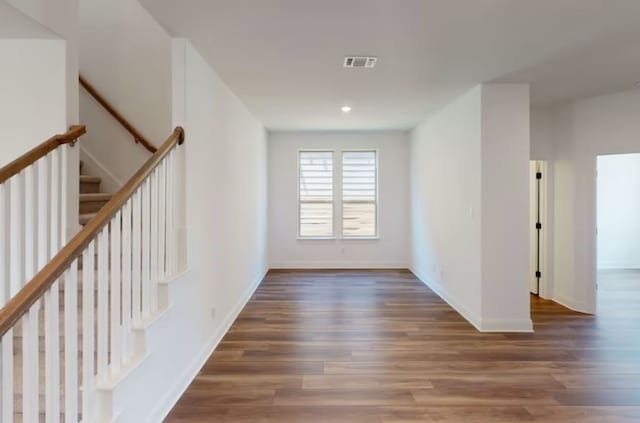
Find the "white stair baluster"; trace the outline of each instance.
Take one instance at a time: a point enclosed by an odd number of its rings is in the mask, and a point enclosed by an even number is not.
[[[64,359],[65,364],[64,369],[65,402],[64,414],[66,423],[78,422],[78,311],[77,297],[78,289],[78,275],[77,271],[78,261],[74,260],[64,275]]]
[[[62,245],[60,235],[60,224],[59,226],[61,212],[60,208],[61,200],[61,180],[60,165],[61,167],[60,152],[58,148],[50,153],[51,158],[50,167],[50,181],[51,185],[50,190],[50,243],[51,248],[50,253],[50,258],[56,255],[61,245]]]
[[[106,380],[107,375],[108,357],[108,340],[109,322],[108,318],[109,310],[108,273],[109,259],[108,240],[109,236],[108,232],[109,228],[107,224],[98,235],[98,278],[97,283],[98,287],[97,322],[97,375],[100,381]]]
[[[58,148],[61,154],[60,163],[60,183],[61,187],[60,218],[60,247],[62,247],[66,244],[68,237],[68,219],[67,221],[68,213],[68,170],[70,150],[73,146],[66,144]],[[75,169],[77,171],[78,167],[77,165]]]
[[[141,291],[142,301],[142,319],[145,320],[150,316],[150,236],[151,229],[150,220],[150,182],[148,178],[142,185],[142,214],[141,218],[142,232],[142,247],[141,251],[142,271],[142,287]]]
[[[159,188],[158,193],[159,197],[158,202],[159,205],[158,210],[158,223],[159,227],[158,236],[158,280],[162,281],[166,280],[166,228],[167,230],[166,221],[166,157],[159,165]]]
[[[141,255],[142,251],[141,228],[141,197],[141,189],[138,189],[133,196],[132,240],[132,298],[133,324],[139,324],[142,320],[142,314],[141,291],[142,287],[141,270]]]
[[[44,309],[45,317],[45,380],[46,384],[45,403],[45,414],[47,423],[54,422],[58,422],[60,418],[60,347],[59,338],[60,334],[59,315],[59,281],[56,281],[45,295],[45,305]]]
[[[24,223],[25,219],[24,212],[24,172],[21,172],[9,180],[10,186],[10,249],[9,253],[10,259],[9,273],[10,277],[9,288],[9,298],[13,297],[20,289],[24,280]],[[4,336],[3,345],[11,346],[11,350],[5,350],[4,353],[13,355],[13,330],[11,335],[8,333]],[[18,372],[13,374],[13,378],[24,376]],[[15,406],[12,404],[15,413]],[[11,384],[15,383],[12,379]],[[13,394],[11,400],[13,403]],[[24,379],[22,384],[24,387]]]
[[[25,221],[24,200],[24,171],[13,177],[10,181],[10,193],[11,197],[10,218],[11,223],[10,228],[10,295],[13,296],[21,289],[24,281],[24,241],[25,231],[24,225]]]
[[[38,327],[39,303],[35,303],[22,318],[22,375],[23,379],[22,398],[23,419],[27,422],[38,420],[39,410],[39,379],[38,374],[39,366]],[[36,165],[31,165],[24,170],[24,193],[25,197],[24,218],[24,226],[25,268],[24,281],[30,281],[35,274],[36,266],[36,227],[37,223],[36,208]]]
[[[83,421],[92,421],[94,417],[95,407],[93,394],[95,387],[95,374],[94,355],[95,351],[94,338],[94,326],[95,322],[94,318],[95,304],[94,292],[95,288],[95,241],[92,241],[87,247],[83,253],[82,286],[82,328],[83,332],[82,341],[82,413]]]
[[[10,249],[9,245],[10,233],[9,225],[10,205],[10,188],[8,183],[2,183],[0,186],[0,308],[9,300],[9,268],[10,258],[9,253]]]
[[[121,213],[117,212],[110,222],[110,232],[111,240],[110,244],[111,250],[110,281],[110,286],[111,310],[110,315],[111,319],[110,330],[111,364],[111,372],[113,376],[119,372],[122,360],[121,353],[121,341],[122,337],[121,330],[121,278],[122,272],[121,265],[121,247],[120,243],[121,233]]]
[[[131,307],[132,283],[131,278],[131,245],[132,199],[129,199],[125,204],[122,210],[122,343],[123,356],[126,361],[131,355],[130,345],[131,323],[132,312]]]
[[[59,311],[59,281],[56,281],[45,295],[45,380],[46,384],[45,409],[46,423],[58,422],[60,418],[60,334]],[[61,245],[60,230],[60,210],[61,194],[60,151],[56,149],[50,153],[49,169],[50,195],[49,211],[50,215],[49,230],[49,258],[56,255]]]
[[[14,409],[13,368],[13,330],[9,330],[1,339],[0,356],[0,421],[12,421]],[[9,243],[10,187],[8,183],[0,184],[0,306],[5,304],[8,300],[10,296],[9,282],[10,278],[9,271],[10,256]]]
[[[159,181],[158,168],[156,168],[149,177],[151,186],[151,195],[150,193],[151,208],[150,257],[150,305],[152,314],[157,311],[158,303],[158,242],[159,238],[158,234],[159,230],[158,217],[158,213],[159,205],[158,201],[159,197],[158,193],[159,187]]]
[[[166,209],[167,213],[166,220],[166,259],[165,268],[166,274],[170,277],[174,276],[173,259],[173,253],[175,246],[173,237],[174,229],[174,202],[173,195],[174,187],[173,162],[174,148],[169,153],[166,159],[167,164],[166,175],[166,185],[167,189],[166,200],[167,205]]]
[[[50,249],[49,244],[49,210],[50,206],[49,189],[49,165],[50,157],[47,156],[38,161],[38,172],[37,219],[37,268],[39,272],[48,262]]]

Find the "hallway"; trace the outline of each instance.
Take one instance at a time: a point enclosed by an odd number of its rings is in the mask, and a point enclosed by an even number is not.
[[[602,294],[598,318],[574,313],[551,302],[531,297],[535,334],[482,334],[406,270],[355,271],[271,271],[210,359],[169,416],[167,422],[396,422],[405,421],[470,422],[640,422],[640,286],[623,294],[627,307],[617,308],[618,293]],[[639,277],[627,274],[625,285]]]

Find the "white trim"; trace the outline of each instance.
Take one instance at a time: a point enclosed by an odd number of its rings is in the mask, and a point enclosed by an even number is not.
[[[540,287],[538,295],[543,298],[547,298],[551,297],[553,288],[552,283],[552,270],[550,265],[552,252],[550,246],[552,224],[549,219],[549,195],[550,179],[552,176],[548,162],[545,160],[538,160],[538,170],[542,172],[541,187],[541,198],[540,205],[542,229],[541,231],[540,246],[541,251],[540,262],[540,267],[542,275],[540,282]]]
[[[359,261],[349,261],[292,261],[274,262],[270,263],[270,268],[273,269],[408,269],[408,263],[404,262],[391,262]]]
[[[431,282],[426,278],[420,275],[420,273],[411,267],[410,270],[417,278],[433,291],[470,323],[480,332],[533,332],[533,324],[530,318],[518,320],[492,319],[483,319],[461,304],[461,302],[445,292],[445,289],[438,284]]]
[[[334,236],[325,236],[327,237],[319,236],[299,236],[298,235],[297,240],[307,241],[305,240],[337,240],[338,238]]]
[[[590,314],[594,314],[596,310],[590,310],[586,302],[576,301],[574,299],[561,295],[555,295],[552,297],[552,301],[553,301],[571,310],[583,313]]]
[[[482,319],[481,325],[482,327],[481,332],[521,332],[528,333],[533,332],[533,324],[531,319],[512,320],[496,319]]]
[[[191,270],[192,269],[189,268],[179,271],[173,275],[169,276],[165,279],[158,280],[158,284],[161,285],[169,285],[173,283],[173,282],[183,278],[187,276],[191,273]]]
[[[604,270],[636,270],[640,269],[639,263],[625,262],[608,261],[604,261],[598,263],[597,271]]]
[[[158,422],[164,420],[191,383],[235,321],[238,316],[263,280],[270,268],[266,268],[263,272],[243,293],[239,301],[226,317],[220,329],[212,336],[195,357],[191,364],[182,374],[159,402],[158,406],[150,412],[147,422]]]

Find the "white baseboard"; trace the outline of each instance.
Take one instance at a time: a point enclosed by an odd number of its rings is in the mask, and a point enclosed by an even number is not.
[[[482,331],[481,318],[469,310],[458,301],[446,292],[445,289],[438,284],[432,282],[418,271],[411,267],[410,266],[410,271],[422,282],[439,296],[479,331]]]
[[[266,268],[262,274],[244,291],[240,299],[233,309],[228,314],[220,328],[207,342],[195,357],[192,363],[178,379],[178,380],[159,403],[159,404],[150,414],[147,422],[152,423],[159,422],[164,420],[199,372],[232,325],[268,272],[270,268]]]
[[[599,270],[636,270],[640,269],[637,263],[623,263],[607,262],[602,263],[598,263],[597,268]]]
[[[556,294],[552,297],[552,301],[553,301],[571,310],[583,313],[592,314],[594,313],[594,310],[590,310],[590,309],[585,302],[577,301],[571,298],[561,295]]]
[[[481,326],[481,332],[527,332],[525,333],[533,332],[533,324],[531,318],[527,319],[518,320],[496,319],[482,319]]]
[[[386,262],[364,261],[286,261],[284,262],[272,262],[269,267],[272,269],[408,269],[408,263],[404,262]]]
[[[444,288],[438,284],[430,281],[413,268],[410,268],[411,272],[422,282],[439,296],[480,332],[533,332],[533,325],[531,319],[514,320],[498,319],[483,319],[479,316],[468,309],[462,303],[446,292]]]

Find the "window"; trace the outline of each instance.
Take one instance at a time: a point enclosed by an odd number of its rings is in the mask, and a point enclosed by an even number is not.
[[[355,238],[362,237],[377,237],[377,156],[376,151],[343,151],[342,156],[342,233],[343,237]]]
[[[299,151],[299,237],[334,237],[333,202],[333,151]]]

